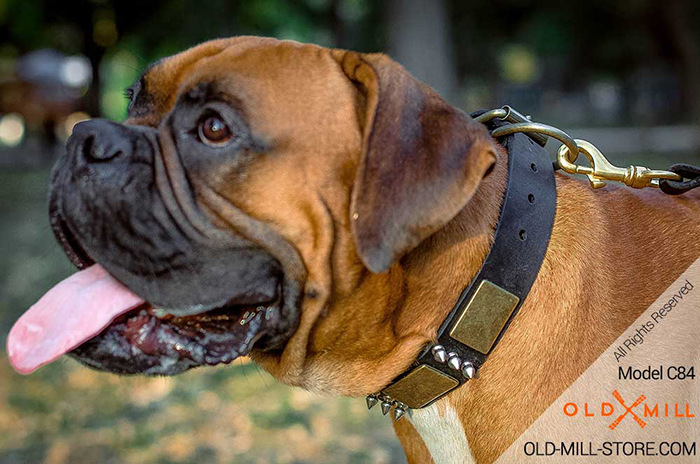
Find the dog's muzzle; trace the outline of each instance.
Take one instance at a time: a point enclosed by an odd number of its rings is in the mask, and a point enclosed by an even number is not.
[[[67,154],[55,165],[50,188],[50,218],[55,235],[73,263],[83,270],[96,263],[146,302],[142,305],[120,316],[101,332],[72,351],[72,355],[90,366],[122,373],[173,374],[203,364],[227,363],[255,348],[281,349],[296,327],[298,291],[285,281],[283,266],[271,253],[246,238],[214,225],[203,211],[197,211],[197,221],[192,221],[192,205],[196,203],[194,186],[173,182],[162,162],[163,156],[180,157],[177,153],[161,153],[156,129],[115,123],[104,120],[92,120],[77,125],[67,145]]]

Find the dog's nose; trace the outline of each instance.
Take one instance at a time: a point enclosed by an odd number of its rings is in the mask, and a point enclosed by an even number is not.
[[[74,126],[73,132],[68,142],[69,151],[75,155],[82,156],[85,161],[89,163],[104,162],[112,160],[121,156],[130,156],[133,146],[130,139],[123,129],[121,125],[104,119],[92,119],[94,120],[84,121],[79,123]]]

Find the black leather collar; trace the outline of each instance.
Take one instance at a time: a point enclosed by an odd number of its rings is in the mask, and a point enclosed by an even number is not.
[[[528,135],[519,133],[503,137],[500,142],[508,151],[508,182],[492,246],[479,272],[462,293],[437,333],[437,343],[426,347],[409,369],[400,375],[378,394],[366,397],[369,408],[380,402],[385,415],[395,405],[394,416],[398,420],[408,408],[424,408],[478,374],[478,370],[495,348],[525,300],[537,276],[548,246],[555,215],[556,189],[552,164],[549,154]],[[508,123],[500,118],[487,123],[490,130]]]

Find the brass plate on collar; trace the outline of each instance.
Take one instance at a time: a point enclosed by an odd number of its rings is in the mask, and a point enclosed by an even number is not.
[[[383,390],[382,393],[392,398],[405,404],[410,408],[415,409],[421,408],[459,385],[459,382],[455,379],[426,364],[422,364],[411,371],[405,376]]]
[[[450,337],[484,354],[488,353],[519,302],[520,298],[487,280],[482,280],[478,288],[462,312],[450,333]]]

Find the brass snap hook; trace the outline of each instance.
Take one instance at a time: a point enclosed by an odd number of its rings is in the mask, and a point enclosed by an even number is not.
[[[486,123],[496,118],[502,119],[511,123],[494,129],[491,134],[495,139],[516,133],[525,133],[543,147],[546,143],[548,138],[554,138],[562,144],[558,151],[556,166],[569,174],[582,174],[587,176],[592,187],[596,189],[604,187],[607,181],[614,181],[621,182],[632,188],[659,187],[660,180],[684,181],[682,176],[670,171],[654,170],[641,166],[632,165],[625,168],[618,167],[609,162],[605,156],[591,143],[584,140],[574,139],[567,133],[555,127],[531,121],[529,117],[525,116],[508,106],[486,112],[475,118],[477,122]],[[588,159],[590,166],[578,165],[576,161],[581,153]]]
[[[609,162],[607,158],[592,143],[579,139],[575,139],[578,151],[588,158],[591,167],[574,164],[579,155],[572,156],[570,146],[562,145],[558,152],[557,161],[561,169],[570,174],[583,174],[587,176],[593,189],[601,188],[606,185],[605,181],[614,181],[621,182],[633,188],[658,187],[660,179],[682,180],[681,176],[670,171],[654,170],[641,166],[630,165],[626,168],[618,167]]]

